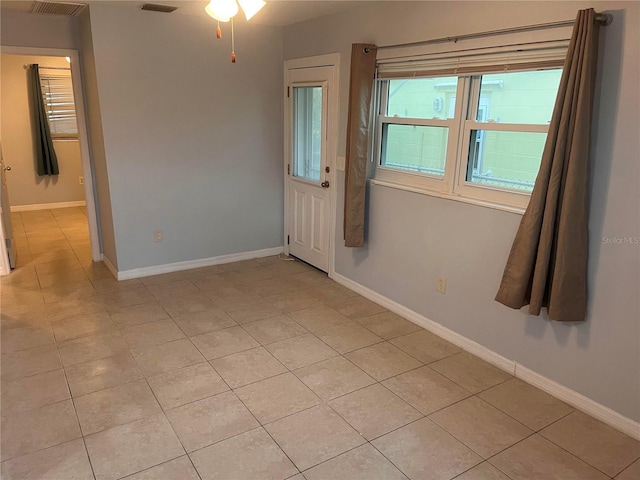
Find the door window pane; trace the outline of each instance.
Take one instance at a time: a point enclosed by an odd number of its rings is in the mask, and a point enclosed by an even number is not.
[[[315,87],[293,87],[293,175],[297,177],[302,178],[316,182],[320,181],[322,146],[322,120],[323,90],[321,86]]]
[[[439,176],[444,175],[448,134],[448,128],[442,127],[384,124],[383,129],[383,140],[381,164],[388,167],[409,171]]]

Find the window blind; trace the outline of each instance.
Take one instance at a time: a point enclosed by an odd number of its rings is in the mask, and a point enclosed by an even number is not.
[[[52,137],[55,138],[76,138],[78,133],[72,82],[71,77],[66,75],[55,75],[41,74],[41,84],[43,97]]]

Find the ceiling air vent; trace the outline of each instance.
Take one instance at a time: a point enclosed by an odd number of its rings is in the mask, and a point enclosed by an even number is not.
[[[150,3],[146,3],[142,5],[141,9],[144,10],[157,12],[164,13],[171,13],[176,10],[177,10],[177,7],[165,5],[155,4]]]
[[[42,1],[34,1],[28,13],[41,14],[66,15],[67,16],[77,16],[84,8],[87,5],[83,3],[52,2]]]

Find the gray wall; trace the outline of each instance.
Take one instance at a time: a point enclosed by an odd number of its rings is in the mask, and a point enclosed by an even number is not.
[[[54,140],[53,143],[61,173],[56,176],[38,176],[36,170],[31,119],[27,83],[27,73],[23,65],[35,63],[44,66],[68,67],[69,65],[63,57],[41,57],[1,54],[1,83],[2,88],[1,131],[3,153],[6,164],[13,168],[7,174],[7,184],[11,207],[17,206],[66,202],[84,201],[84,187],[79,184],[79,177],[83,176],[79,144],[78,140]]]
[[[72,17],[53,15],[30,14],[26,12],[2,8],[0,19],[0,45],[5,46],[38,47],[68,49],[78,49],[78,37],[79,21],[78,17]]]
[[[237,22],[236,29],[238,64],[230,64],[230,34],[218,42],[215,37],[215,24],[211,19],[182,15],[165,15],[98,4],[91,5],[90,22],[97,88],[114,230],[118,270],[125,270],[281,246],[283,225],[282,36],[281,29]],[[153,232],[160,229],[165,233],[163,243],[153,243]]]
[[[368,245],[362,249],[343,248],[342,236],[343,173],[338,178],[339,193],[336,247],[336,271],[465,336],[636,421],[640,420],[640,306],[637,298],[640,284],[640,249],[638,245],[603,244],[602,237],[640,237],[638,180],[640,176],[638,87],[640,83],[637,60],[640,56],[638,30],[640,5],[630,2],[382,2],[285,28],[284,57],[290,59],[334,52],[341,52],[341,96],[339,156],[344,153],[350,46],[353,42],[371,42],[382,45],[575,18],[578,9],[591,7],[614,12],[614,24],[601,30],[601,61],[592,140],[592,178],[590,229],[589,287],[590,297],[588,322],[578,325],[564,325],[508,309],[493,301],[520,215],[380,186],[370,186]],[[447,295],[437,294],[435,287],[438,274],[448,277]]]

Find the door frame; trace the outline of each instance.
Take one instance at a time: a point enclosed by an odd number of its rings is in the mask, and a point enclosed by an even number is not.
[[[330,67],[332,72],[329,83],[328,96],[327,137],[326,145],[327,153],[327,164],[330,168],[329,179],[331,186],[337,187],[336,182],[338,132],[339,120],[339,88],[340,52],[322,55],[288,60],[284,61],[284,91],[283,100],[284,122],[284,162],[283,166],[284,188],[284,254],[289,256],[289,246],[287,239],[289,232],[289,175],[287,171],[287,166],[291,160],[290,156],[291,148],[291,119],[288,113],[288,104],[287,89],[289,85],[289,71],[294,70],[321,67]],[[335,247],[337,188],[330,188],[327,195],[329,212],[328,267],[328,276],[332,279],[335,272]]]
[[[30,56],[43,56],[70,57],[70,63],[78,131],[78,135],[83,175],[85,179],[84,188],[92,258],[94,262],[102,261],[98,221],[98,217],[95,193],[95,180],[89,147],[89,140],[86,111],[84,101],[84,89],[78,50],[32,47],[0,46],[1,53],[8,54]],[[4,242],[0,242],[0,254],[4,258],[7,254]]]

